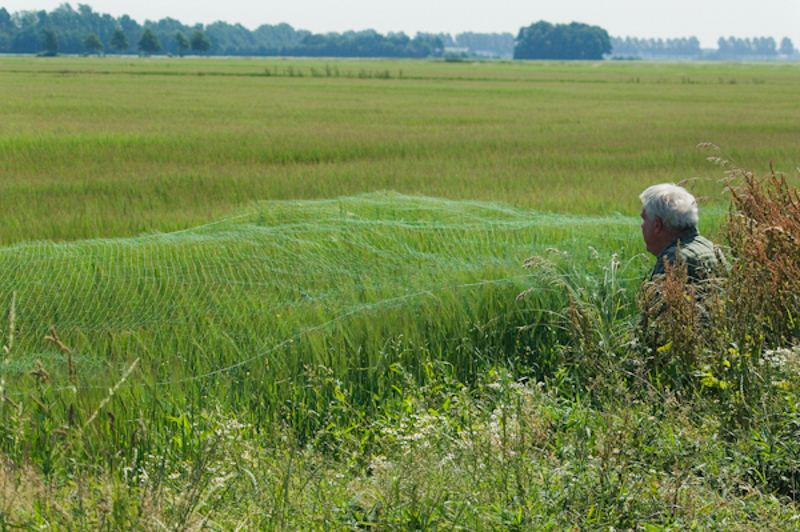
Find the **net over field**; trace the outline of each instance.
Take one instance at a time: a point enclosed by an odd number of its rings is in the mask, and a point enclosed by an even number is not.
[[[457,322],[470,326],[506,311],[517,293],[534,283],[535,274],[522,268],[523,259],[551,248],[590,259],[598,250],[637,254],[635,220],[624,217],[587,217],[543,214],[493,203],[459,202],[382,193],[333,200],[259,203],[241,215],[185,231],[123,239],[91,240],[65,244],[34,242],[0,249],[0,306],[8,312],[14,304],[19,350],[19,370],[28,369],[33,357],[57,356],[43,339],[51,326],[74,347],[87,375],[115,353],[145,353],[162,364],[189,364],[191,378],[241,367],[260,357],[280,357],[281,348],[308,341],[312,331],[322,353],[333,336],[351,337],[350,342],[362,344],[370,336],[378,347],[389,336],[407,334],[421,322],[441,321],[442,335]],[[161,382],[176,380],[174,372],[158,376]]]

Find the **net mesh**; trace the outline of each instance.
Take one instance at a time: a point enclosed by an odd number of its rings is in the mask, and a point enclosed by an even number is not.
[[[135,331],[168,339],[171,330],[192,338],[194,345],[202,345],[209,336],[230,338],[232,343],[257,336],[257,350],[264,351],[337,320],[387,305],[404,305],[437,292],[460,290],[476,284],[509,282],[526,285],[528,273],[520,267],[525,258],[553,246],[590,253],[589,243],[600,243],[612,250],[624,249],[636,235],[634,219],[623,217],[587,217],[543,214],[499,204],[412,197],[391,193],[377,193],[322,201],[262,202],[235,217],[175,233],[63,243],[35,242],[0,248],[0,308],[10,309],[14,298],[19,341],[25,350],[42,350],[41,339],[52,326],[61,333],[91,337]],[[248,353],[230,365],[249,359]]]

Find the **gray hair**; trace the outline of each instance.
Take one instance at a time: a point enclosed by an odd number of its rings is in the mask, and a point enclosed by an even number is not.
[[[649,219],[660,218],[666,229],[682,231],[696,226],[699,218],[697,205],[694,196],[682,187],[672,184],[665,183],[649,187],[639,196],[643,204],[643,208]]]

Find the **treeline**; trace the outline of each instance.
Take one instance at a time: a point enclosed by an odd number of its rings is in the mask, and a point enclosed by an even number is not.
[[[419,34],[413,39],[402,33],[391,33],[386,37],[372,30],[358,32],[351,31],[343,33],[313,34],[305,36],[298,44],[282,48],[276,55],[288,55],[304,57],[391,57],[422,58],[442,55],[444,46],[441,40],[434,36]]]
[[[13,14],[0,7],[0,53],[128,53],[197,54],[243,56],[404,57],[413,58],[455,56],[513,57],[517,59],[600,59],[611,56],[615,58],[766,59],[799,56],[790,39],[785,37],[778,46],[773,38],[719,38],[717,50],[702,50],[696,37],[665,40],[611,37],[602,28],[578,23],[554,25],[543,21],[521,28],[516,38],[510,33],[483,34],[468,32],[455,35],[419,33],[413,38],[401,33],[380,34],[372,30],[319,34],[298,30],[287,24],[263,25],[252,31],[239,24],[219,22],[189,26],[170,18],[140,24],[126,15],[117,18],[94,12],[90,6],[81,4],[75,9],[66,3],[51,11],[20,11]]]
[[[772,58],[778,55],[792,56],[795,51],[792,41],[787,37],[783,38],[779,48],[776,47],[776,43],[774,39],[770,37],[764,37],[751,39],[742,39],[731,37],[727,39],[721,37],[718,41],[718,49],[716,53],[717,58],[721,59],[740,58]]]
[[[647,58],[700,58],[703,54],[699,40],[695,37],[672,39],[641,39],[629,37],[622,38],[612,37],[611,42],[614,55],[636,56]]]
[[[778,47],[774,39],[770,37],[765,37],[750,39],[746,39],[731,37],[726,39],[721,37],[718,41],[718,50],[704,50],[700,48],[699,40],[695,37],[661,40],[663,39],[641,39],[629,37],[621,38],[612,36],[611,41],[614,55],[647,58],[717,59],[724,60],[747,59],[769,59],[781,56],[792,57],[796,52],[792,42],[789,38],[784,38]]]
[[[11,14],[4,8],[0,9],[0,53],[55,53],[120,52],[162,53],[181,55],[192,52],[213,55],[266,56],[388,57],[419,57],[442,56],[444,47],[438,36],[419,34],[413,39],[400,32],[383,36],[374,31],[316,34],[303,30],[296,30],[287,24],[263,25],[252,31],[239,24],[216,22],[212,24],[188,26],[170,18],[140,24],[126,15],[118,18],[94,12],[89,5],[79,4],[77,10],[65,3],[52,11],[22,11]]]
[[[186,37],[201,31],[211,44],[204,52],[215,55],[264,55],[270,52],[274,55],[282,49],[298,43],[311,32],[296,31],[286,23],[274,26],[264,25],[252,32],[242,26],[218,22],[205,26],[200,25],[188,26],[168,17],[157,22],[147,21],[141,25],[126,15],[116,18],[109,15],[96,13],[87,5],[79,4],[77,10],[65,3],[49,13],[45,11],[22,11],[11,14],[4,8],[0,9],[0,53],[27,53],[52,52],[53,41],[47,37],[52,32],[56,40],[56,52],[78,54],[93,50],[85,45],[88,35],[97,36],[104,51],[139,52],[139,43],[147,28],[158,38],[159,52],[177,54],[182,53],[180,34]],[[124,35],[124,45],[115,46],[112,37],[121,31]]]
[[[303,30],[296,30],[287,24],[263,25],[252,31],[239,24],[216,22],[212,24],[188,26],[170,18],[140,24],[126,15],[118,18],[94,12],[88,5],[79,4],[77,10],[65,3],[52,11],[22,11],[11,14],[4,8],[0,9],[0,53],[44,53],[129,52],[180,54],[196,52],[211,55],[266,56],[393,57],[425,57],[442,55],[444,46],[438,37],[419,34],[413,39],[401,33],[384,36],[371,30],[320,35]],[[201,45],[195,47],[195,37]]]

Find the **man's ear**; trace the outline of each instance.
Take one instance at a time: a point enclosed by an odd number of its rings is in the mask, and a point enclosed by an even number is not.
[[[659,232],[663,231],[663,222],[661,218],[657,216],[654,220],[654,231]]]

